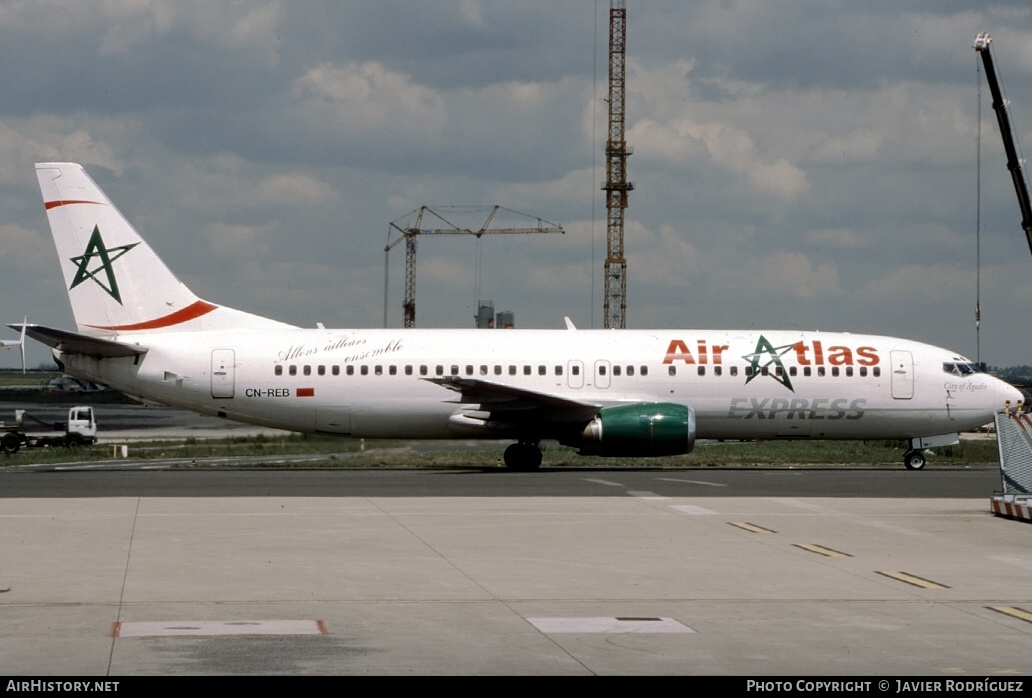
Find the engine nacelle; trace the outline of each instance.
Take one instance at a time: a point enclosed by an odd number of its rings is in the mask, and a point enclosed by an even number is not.
[[[691,407],[670,403],[640,403],[602,408],[583,430],[580,453],[584,455],[633,457],[679,455],[691,452],[694,446],[696,435],[695,414]]]

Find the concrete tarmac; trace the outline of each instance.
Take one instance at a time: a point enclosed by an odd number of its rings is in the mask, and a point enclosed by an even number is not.
[[[620,487],[620,472],[584,474],[608,480],[613,496],[231,497],[0,498],[0,674],[26,676],[232,675],[279,674],[792,675],[932,676],[956,679],[1011,678],[1032,673],[1032,526],[991,516],[985,499],[902,499],[759,497],[666,497]]]

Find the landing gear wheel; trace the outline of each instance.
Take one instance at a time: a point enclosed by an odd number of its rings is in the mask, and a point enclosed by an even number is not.
[[[903,463],[908,470],[920,470],[924,468],[926,464],[925,456],[919,450],[909,450],[904,455]]]
[[[521,442],[512,444],[505,449],[503,457],[506,466],[509,470],[521,472],[537,470],[540,466],[542,461],[542,453],[539,447],[534,443]]]
[[[20,447],[20,440],[15,434],[5,434],[1,440],[0,438],[0,448],[4,453],[11,454],[17,453]]]

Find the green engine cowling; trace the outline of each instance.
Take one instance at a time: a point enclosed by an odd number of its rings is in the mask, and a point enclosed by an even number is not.
[[[639,403],[635,404],[602,408],[583,431],[580,451],[582,455],[637,457],[677,455],[692,452],[696,436],[695,414],[691,407],[670,403]]]

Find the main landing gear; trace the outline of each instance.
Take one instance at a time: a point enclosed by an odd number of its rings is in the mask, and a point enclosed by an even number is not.
[[[522,441],[511,445],[506,448],[503,456],[506,467],[513,471],[531,471],[539,468],[542,461],[542,453],[537,442]]]
[[[924,454],[918,450],[909,450],[904,453],[903,463],[908,470],[920,470],[925,467],[926,461]]]

